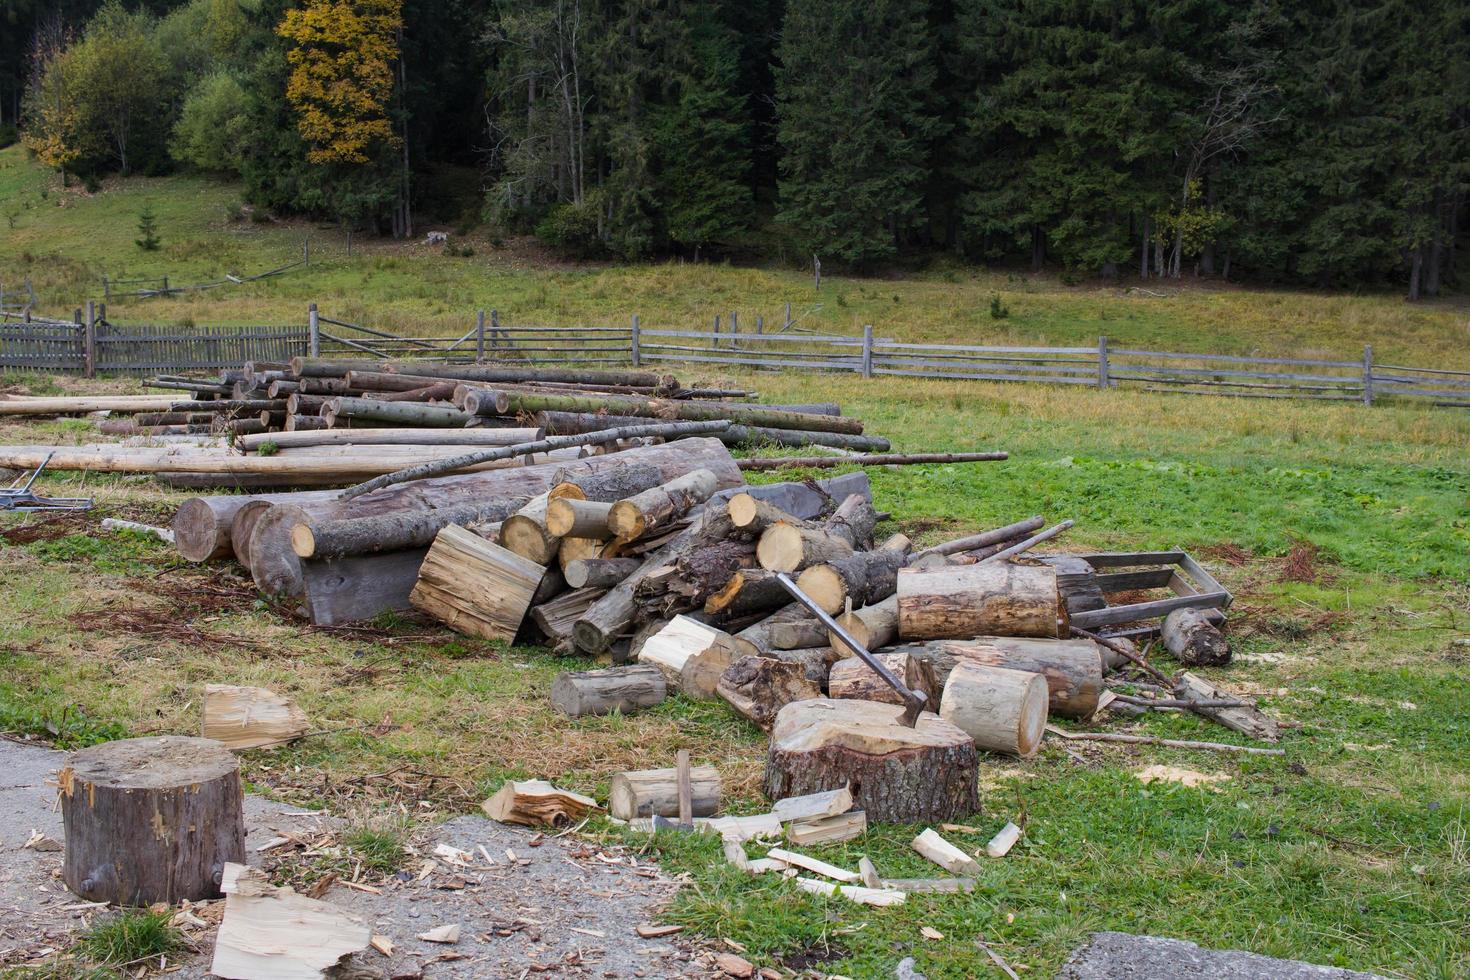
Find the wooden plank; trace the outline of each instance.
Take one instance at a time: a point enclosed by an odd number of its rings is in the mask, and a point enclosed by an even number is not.
[[[1095,581],[1101,591],[1105,593],[1157,588],[1165,587],[1174,573],[1172,569],[1158,568],[1124,572],[1100,574],[1095,577]]]
[[[1116,356],[1154,357],[1158,358],[1209,361],[1225,363],[1245,363],[1319,367],[1340,367],[1361,370],[1361,361],[1341,361],[1314,359],[1260,357],[1244,355],[1229,355],[1154,351],[1110,348],[1110,355]]]
[[[1142,565],[1176,565],[1187,556],[1182,550],[1153,552],[1115,552],[1080,554],[1074,556],[1089,563],[1095,568]]]
[[[1175,609],[1192,606],[1198,608],[1221,608],[1231,600],[1231,594],[1224,592],[1192,594],[1171,598],[1077,613],[1071,616],[1071,625],[1078,628],[1092,630],[1100,627],[1128,623],[1138,620],[1160,617]]]

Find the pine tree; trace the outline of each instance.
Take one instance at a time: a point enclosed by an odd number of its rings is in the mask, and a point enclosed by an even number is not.
[[[927,0],[790,0],[785,14],[776,79],[781,149],[780,217],[807,250],[860,265],[896,255],[900,241],[922,218],[931,144],[941,129],[928,99],[936,78],[937,51],[929,28]]]
[[[155,251],[160,248],[161,240],[157,233],[157,220],[151,204],[146,204],[140,215],[137,227],[141,237],[135,240],[136,246],[145,251]]]

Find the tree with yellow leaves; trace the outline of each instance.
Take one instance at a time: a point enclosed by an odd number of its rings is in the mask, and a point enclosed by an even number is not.
[[[394,85],[394,63],[399,54],[397,37],[402,26],[402,0],[309,0],[300,8],[287,11],[276,31],[292,44],[288,54],[291,70],[285,95],[296,113],[298,131],[309,146],[308,158],[313,164],[369,164],[373,149],[397,143],[388,109]]]

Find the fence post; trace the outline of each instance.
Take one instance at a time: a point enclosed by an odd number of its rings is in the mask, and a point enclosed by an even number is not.
[[[1097,387],[1101,389],[1107,389],[1110,385],[1110,368],[1107,336],[1099,336],[1098,349],[1098,364]]]
[[[476,363],[483,363],[485,350],[485,323],[486,319],[484,310],[478,310],[476,316]]]
[[[785,303],[785,317],[782,332],[789,330],[792,325],[791,304],[789,301]]]
[[[1363,375],[1363,392],[1362,399],[1364,405],[1372,406],[1374,394],[1373,387],[1373,357],[1371,343],[1364,346],[1362,371]]]
[[[873,326],[865,323],[863,331],[862,358],[861,371],[863,378],[872,378],[873,334]]]
[[[86,306],[86,315],[83,338],[84,346],[84,376],[88,378],[94,378],[96,371],[96,310],[94,301],[88,300]]]
[[[731,337],[730,346],[732,350],[738,349],[739,345],[738,340],[739,329],[738,328],[738,312],[732,311],[730,315],[730,331]]]
[[[162,292],[166,297],[169,293],[169,285],[168,276],[164,275],[162,278]]]
[[[110,299],[110,289],[108,276],[105,273],[102,277],[102,283],[104,291],[104,299]]]
[[[303,265],[309,265],[309,238],[303,238]]]
[[[634,313],[631,318],[630,343],[630,349],[632,366],[636,368],[641,366],[640,314]]]
[[[719,343],[720,323],[721,319],[720,315],[716,314],[713,319],[713,334],[711,344],[711,349],[718,349]]]
[[[318,311],[316,303],[311,303],[308,308],[309,330],[309,353],[311,357],[320,357],[320,331]]]
[[[499,348],[501,339],[506,339],[506,347],[514,347],[508,336],[502,337],[503,332],[500,327],[498,317],[498,309],[492,309],[490,312],[490,328],[491,346],[494,348]]]

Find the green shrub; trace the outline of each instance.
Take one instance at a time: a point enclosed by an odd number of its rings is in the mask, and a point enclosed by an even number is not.
[[[133,964],[174,951],[182,946],[183,938],[180,932],[169,924],[170,915],[167,911],[155,913],[143,910],[124,909],[115,915],[99,921],[84,933],[78,943],[78,951],[92,962],[102,964]]]
[[[598,195],[590,195],[580,203],[568,203],[557,205],[536,225],[535,235],[542,242],[574,257],[585,258],[602,253],[604,248],[598,233]]]
[[[998,320],[1007,318],[1010,313],[1008,306],[1004,304],[999,293],[993,293],[990,300],[989,312],[992,319]]]

